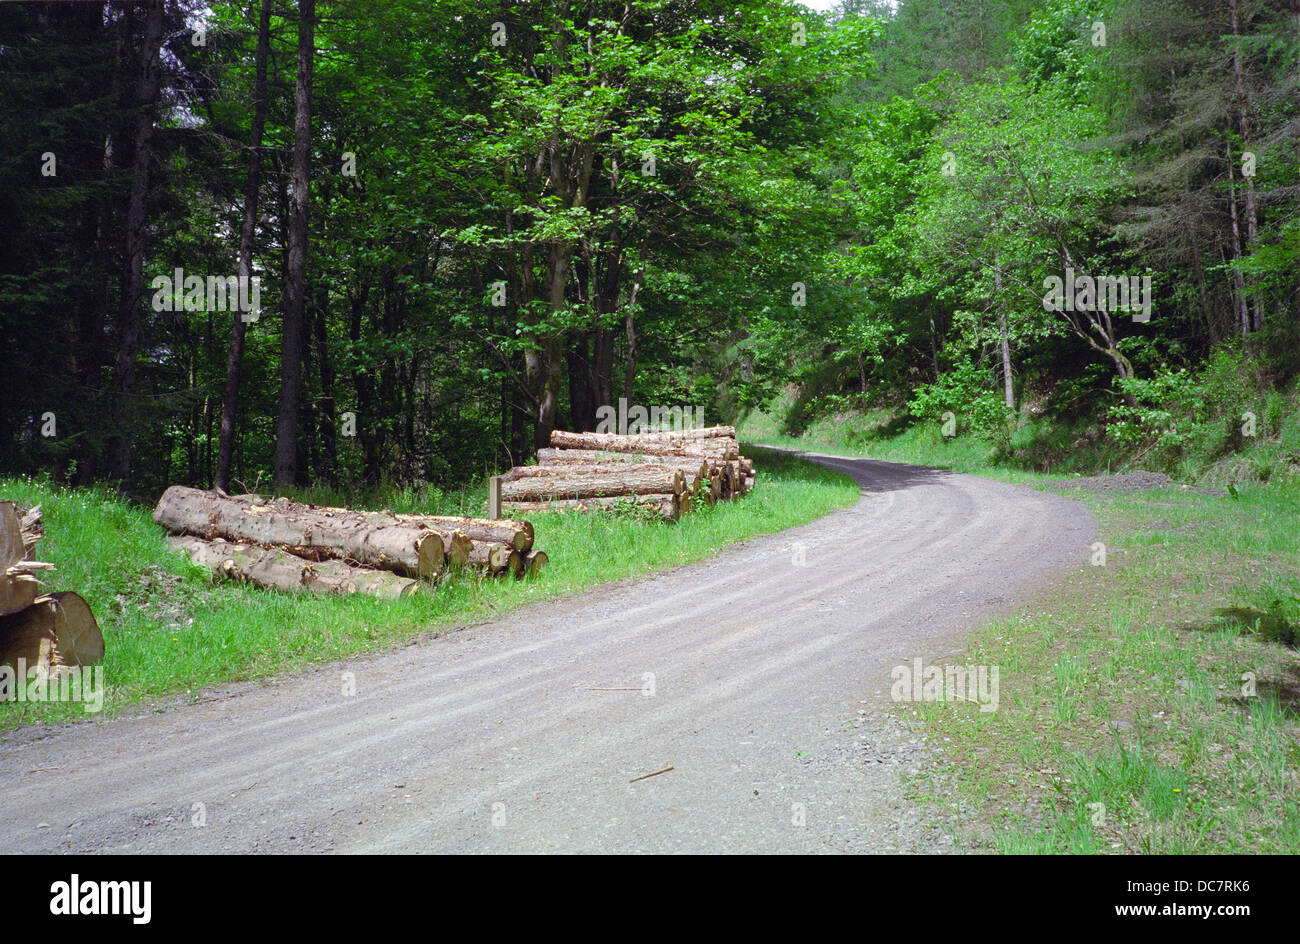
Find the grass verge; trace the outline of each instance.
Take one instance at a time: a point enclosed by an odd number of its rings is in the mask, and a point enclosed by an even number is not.
[[[1292,853],[1300,851],[1300,657],[1295,648],[1300,615],[1300,488],[1280,485],[1243,487],[1235,498],[1213,498],[1179,489],[1083,496],[1099,522],[1106,563],[1075,574],[1032,608],[974,632],[966,664],[999,666],[1001,695],[998,711],[982,714],[974,704],[936,702],[906,707],[944,746],[953,766],[942,774],[961,787],[960,807],[968,812],[961,839],[973,849],[1006,853]]]
[[[77,590],[94,610],[106,640],[106,714],[145,700],[174,696],[196,698],[201,687],[291,672],[310,664],[392,646],[420,634],[500,614],[523,604],[695,561],[731,543],[797,526],[857,500],[860,489],[846,477],[793,457],[754,450],[758,485],[744,499],[703,508],[673,525],[634,517],[553,513],[533,515],[537,547],[546,550],[551,562],[539,579],[527,581],[483,580],[470,573],[450,577],[432,593],[397,601],[284,594],[212,580],[209,574],[166,548],[163,531],[149,520],[149,509],[126,506],[102,489],[57,489],[32,480],[0,479],[0,496],[27,505],[42,503],[46,533],[37,556],[58,566],[46,579],[47,591]],[[443,513],[481,513],[480,495],[425,495],[405,492],[387,494],[369,506]],[[89,718],[81,705],[0,702],[0,730],[28,723]],[[299,495],[317,500],[339,499],[341,493],[319,490]]]
[[[901,425],[896,414],[883,411],[840,413],[807,420],[798,436],[783,432],[785,424],[777,417],[786,407],[788,395],[774,412],[751,411],[738,425],[738,434],[754,443],[789,447],[835,455],[923,465],[986,476],[1012,482],[1032,482],[1043,478],[1034,472],[996,465],[996,448],[992,441],[968,431],[952,437],[944,437],[938,424]]]

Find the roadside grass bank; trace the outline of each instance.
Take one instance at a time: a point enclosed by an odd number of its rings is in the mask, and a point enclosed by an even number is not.
[[[0,495],[25,505],[42,504],[45,530],[37,556],[58,566],[46,578],[46,591],[75,590],[88,600],[106,640],[104,715],[153,699],[196,700],[204,686],[263,678],[363,652],[393,647],[422,634],[498,615],[523,604],[689,563],[731,544],[805,523],[859,499],[859,488],[848,478],[811,463],[774,452],[755,449],[753,456],[758,473],[756,488],[742,500],[705,506],[672,525],[636,515],[532,514],[537,546],[547,552],[551,563],[535,581],[484,579],[472,572],[446,576],[433,591],[396,601],[286,594],[220,581],[165,547],[163,530],[150,521],[150,509],[123,503],[104,489],[66,489],[27,479],[0,479]],[[486,494],[389,490],[364,502],[356,494],[319,489],[290,493],[307,500],[432,513],[482,513]],[[0,702],[0,731],[24,724],[92,718],[81,705]]]
[[[788,415],[795,407],[793,397],[786,393],[770,411],[751,411],[737,424],[738,436],[758,444],[789,447],[834,455],[923,465],[986,476],[1013,482],[1028,482],[1041,478],[1035,473],[997,464],[997,448],[993,442],[977,433],[970,432],[945,438],[939,423],[908,424],[895,413],[884,409],[840,412],[801,419],[798,435],[789,434]]]
[[[978,629],[959,664],[999,666],[1000,696],[998,711],[982,714],[974,703],[932,702],[899,707],[929,729],[950,760],[944,783],[958,783],[962,802],[940,801],[969,810],[958,837],[970,850],[1006,853],[1294,853],[1300,850],[1300,567],[1300,487],[1245,486],[1235,498],[1216,498],[1175,488],[1081,496],[1097,518],[1106,562],[1071,575],[1030,609]],[[915,798],[934,800],[938,791],[922,779],[911,784]]]

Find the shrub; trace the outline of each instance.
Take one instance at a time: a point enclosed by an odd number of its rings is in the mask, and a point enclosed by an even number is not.
[[[1009,436],[1009,425],[1012,415],[1006,408],[998,391],[991,371],[969,362],[962,362],[930,384],[918,387],[908,405],[909,411],[914,417],[928,419],[941,419],[944,413],[951,412],[957,417],[959,432],[964,422],[970,429],[1004,438]]]

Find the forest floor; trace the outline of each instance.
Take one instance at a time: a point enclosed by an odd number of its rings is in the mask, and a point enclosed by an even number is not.
[[[0,773],[0,851],[213,852],[348,851],[951,852],[973,810],[956,801],[930,805],[918,789],[951,797],[943,738],[925,735],[892,709],[893,683],[898,670],[960,654],[971,626],[1010,611],[1066,574],[1084,569],[1096,522],[1078,501],[981,478],[892,463],[820,457],[863,489],[857,502],[794,529],[734,545],[703,561],[532,604],[395,651],[362,655],[302,674],[203,690],[192,703],[169,711],[127,712],[98,723],[20,728],[7,735]],[[979,718],[984,703],[953,706]]]

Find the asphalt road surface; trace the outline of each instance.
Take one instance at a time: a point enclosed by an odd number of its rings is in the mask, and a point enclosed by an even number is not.
[[[888,712],[893,667],[960,656],[964,634],[988,617],[1029,600],[1049,581],[1085,564],[1095,525],[1082,504],[1029,489],[947,472],[870,460],[814,457],[861,483],[860,502],[796,529],[738,545],[703,562],[563,599],[547,601],[392,652],[334,664],[305,675],[224,689],[184,708],[19,733],[0,744],[0,852],[943,852],[953,848],[936,806],[909,800],[904,781],[931,768],[934,749]]]

